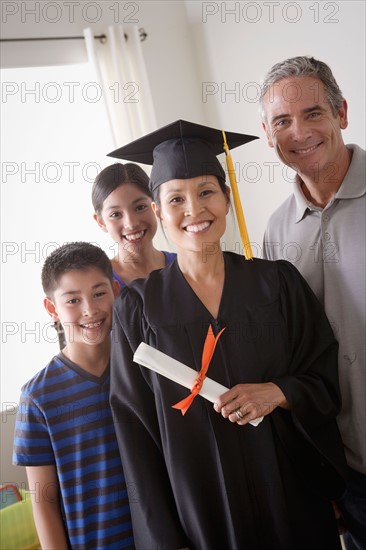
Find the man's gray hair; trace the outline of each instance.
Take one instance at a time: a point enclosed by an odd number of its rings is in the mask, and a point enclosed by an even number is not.
[[[282,62],[275,64],[266,75],[261,88],[261,94],[259,100],[260,111],[263,119],[265,119],[264,98],[270,87],[276,83],[286,78],[293,77],[313,77],[318,79],[323,83],[326,95],[334,116],[335,116],[342,105],[344,99],[341,91],[337,83],[329,66],[323,62],[308,56],[300,56],[291,58]]]

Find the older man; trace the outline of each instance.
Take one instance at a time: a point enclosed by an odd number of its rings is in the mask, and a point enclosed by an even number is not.
[[[296,171],[293,193],[270,217],[264,240],[264,256],[272,260],[284,258],[293,262],[304,276],[323,305],[339,342],[339,372],[343,403],[342,411],[338,419],[350,471],[349,487],[344,497],[339,503],[348,530],[345,536],[347,550],[366,549],[366,432],[365,295],[365,213],[365,151],[356,145],[345,145],[341,131],[347,127],[347,103],[330,69],[325,63],[309,57],[295,57],[276,64],[265,77],[260,101],[263,125],[269,144],[282,162]],[[291,258],[286,257],[286,252],[292,250]]]

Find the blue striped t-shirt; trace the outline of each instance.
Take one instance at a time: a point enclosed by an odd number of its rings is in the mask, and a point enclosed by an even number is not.
[[[72,549],[117,550],[134,548],[129,505],[127,491],[109,403],[110,375],[109,366],[101,377],[97,377],[79,367],[60,353],[23,387],[17,415],[13,460],[15,464],[25,466],[55,465],[59,478],[61,502],[66,529]]]

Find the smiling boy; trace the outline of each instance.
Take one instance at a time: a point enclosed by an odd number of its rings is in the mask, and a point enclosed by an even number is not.
[[[126,486],[109,405],[110,375],[109,371],[110,337],[112,322],[112,306],[119,287],[113,276],[110,260],[100,248],[86,242],[76,242],[61,246],[46,259],[42,272],[42,283],[45,294],[44,306],[54,321],[60,321],[64,329],[67,345],[48,365],[23,386],[19,405],[14,446],[14,463],[26,467],[32,498],[34,517],[42,548],[62,550],[67,548],[78,549],[86,548],[116,550],[134,547]]]

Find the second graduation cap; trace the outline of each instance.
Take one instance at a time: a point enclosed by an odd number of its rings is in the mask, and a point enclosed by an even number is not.
[[[112,152],[108,156],[127,160],[152,166],[149,186],[153,193],[162,183],[176,179],[186,179],[206,175],[215,175],[221,182],[225,182],[225,173],[217,156],[225,151],[229,176],[233,193],[234,203],[246,258],[252,258],[252,254],[241,205],[232,160],[229,150],[257,139],[257,136],[228,132],[194,123],[182,120],[178,120],[138,139]]]

